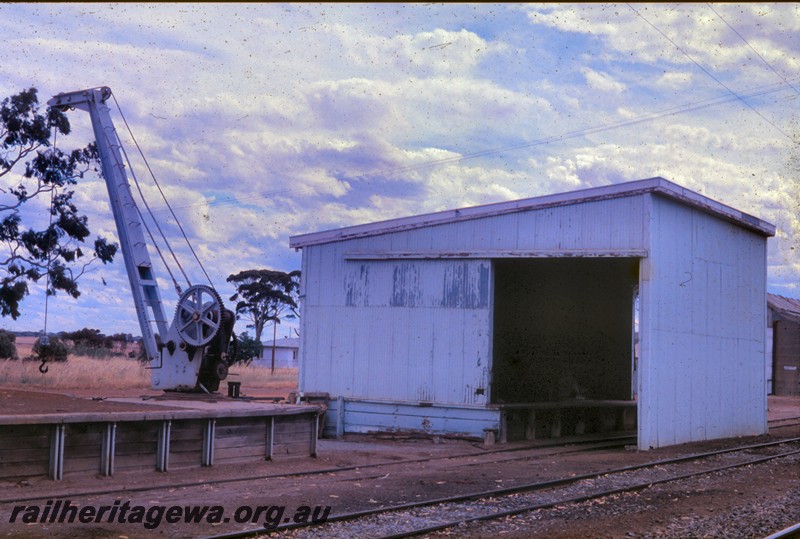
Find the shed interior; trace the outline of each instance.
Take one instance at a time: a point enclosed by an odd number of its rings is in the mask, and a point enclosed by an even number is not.
[[[635,258],[609,258],[500,259],[494,261],[494,309],[491,402],[502,406],[580,401],[632,401],[635,386],[634,365],[635,304],[639,275],[639,260]]]

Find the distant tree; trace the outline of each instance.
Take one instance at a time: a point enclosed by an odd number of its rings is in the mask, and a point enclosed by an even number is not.
[[[288,273],[274,270],[261,269],[243,271],[228,277],[227,281],[236,284],[238,292],[229,298],[237,302],[235,310],[238,316],[246,316],[252,323],[246,326],[255,330],[255,340],[260,342],[263,330],[267,322],[272,321],[273,325],[273,352],[272,368],[274,372],[274,343],[277,325],[283,317],[289,319],[298,317],[299,299],[300,270],[296,270]]]
[[[67,361],[69,351],[67,346],[60,338],[53,336],[49,336],[47,344],[42,344],[40,338],[37,338],[32,348],[32,352],[34,355],[34,359],[38,359],[43,361]]]
[[[262,343],[245,332],[245,333],[236,336],[236,349],[231,362],[233,364],[240,364],[247,365],[251,363],[253,359],[260,357],[263,347]]]
[[[255,330],[255,340],[260,341],[266,323],[270,321],[278,324],[285,313],[296,316],[298,307],[297,294],[299,287],[299,281],[300,271],[285,272],[265,269],[257,270],[246,270],[228,277],[227,282],[237,285],[237,293],[230,297],[231,301],[238,301],[235,308],[236,315],[247,317],[251,322],[247,327]]]
[[[128,343],[133,342],[133,338],[130,334],[118,333],[112,335],[108,337],[109,338],[113,347],[113,343],[119,343],[120,351],[127,351]]]
[[[0,359],[17,359],[16,339],[16,335],[3,329],[0,329]]]
[[[61,338],[72,342],[72,353],[79,355],[87,355],[92,356],[107,355],[109,350],[113,348],[113,339],[104,335],[99,329],[84,328],[73,332],[61,332]]]
[[[0,189],[0,267],[3,271],[0,280],[0,316],[20,317],[20,303],[29,292],[29,283],[36,282],[49,273],[48,296],[60,290],[76,298],[80,294],[77,282],[92,261],[112,262],[118,246],[98,237],[94,243],[94,254],[86,259],[81,246],[90,234],[87,217],[81,214],[72,200],[73,192],[67,188],[92,169],[97,170],[98,153],[94,143],[66,154],[53,146],[57,134],[70,134],[70,124],[63,112],[50,108],[41,113],[36,88],[31,88],[0,101],[0,178],[12,173],[17,165],[25,165],[18,182],[6,181]],[[50,225],[38,230],[22,224],[21,210],[25,203],[40,197],[49,203]]]

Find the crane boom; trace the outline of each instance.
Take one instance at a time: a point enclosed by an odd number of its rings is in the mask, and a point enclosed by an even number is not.
[[[228,363],[226,353],[233,331],[235,315],[223,307],[220,297],[213,288],[203,285],[192,286],[180,297],[173,323],[168,327],[163,305],[145,238],[143,220],[133,197],[121,151],[122,147],[106,103],[112,94],[108,86],[58,94],[48,101],[48,106],[66,109],[75,108],[89,112],[122,252],[143,339],[144,350],[151,365],[153,388],[169,390],[196,390],[215,391],[227,374]]]
[[[89,112],[92,122],[97,147],[116,225],[126,268],[141,329],[146,353],[149,360],[155,360],[158,356],[156,337],[149,321],[148,308],[151,312],[160,339],[167,335],[167,325],[163,307],[145,240],[142,220],[133,197],[120,150],[121,146],[110,116],[110,109],[105,103],[112,93],[107,86],[57,95],[47,103],[51,106],[69,106]]]

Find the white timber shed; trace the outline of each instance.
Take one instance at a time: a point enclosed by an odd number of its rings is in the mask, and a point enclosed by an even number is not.
[[[408,217],[291,237],[289,246],[302,250],[299,393],[328,397],[325,433],[374,432],[418,432],[505,440],[636,429],[639,450],[696,441],[766,433],[768,427],[765,353],[767,238],[775,234],[775,226],[660,177],[576,191]]]

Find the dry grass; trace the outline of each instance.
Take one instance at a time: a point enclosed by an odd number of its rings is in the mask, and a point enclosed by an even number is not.
[[[149,374],[142,364],[137,361],[123,358],[97,359],[84,356],[70,356],[68,362],[51,362],[47,364],[48,371],[45,375],[39,372],[40,361],[0,361],[0,384],[12,387],[16,386],[23,387],[29,386],[61,389],[98,388],[128,389],[149,387]]]
[[[112,357],[105,359],[70,355],[67,362],[48,362],[48,372],[44,374],[39,373],[39,361],[0,360],[0,386],[26,388],[77,389],[150,389],[150,371],[141,363],[135,360],[119,357]],[[294,389],[297,385],[297,369],[276,369],[274,374],[262,367],[244,367],[236,366],[231,368],[228,380],[241,381],[249,388]]]

